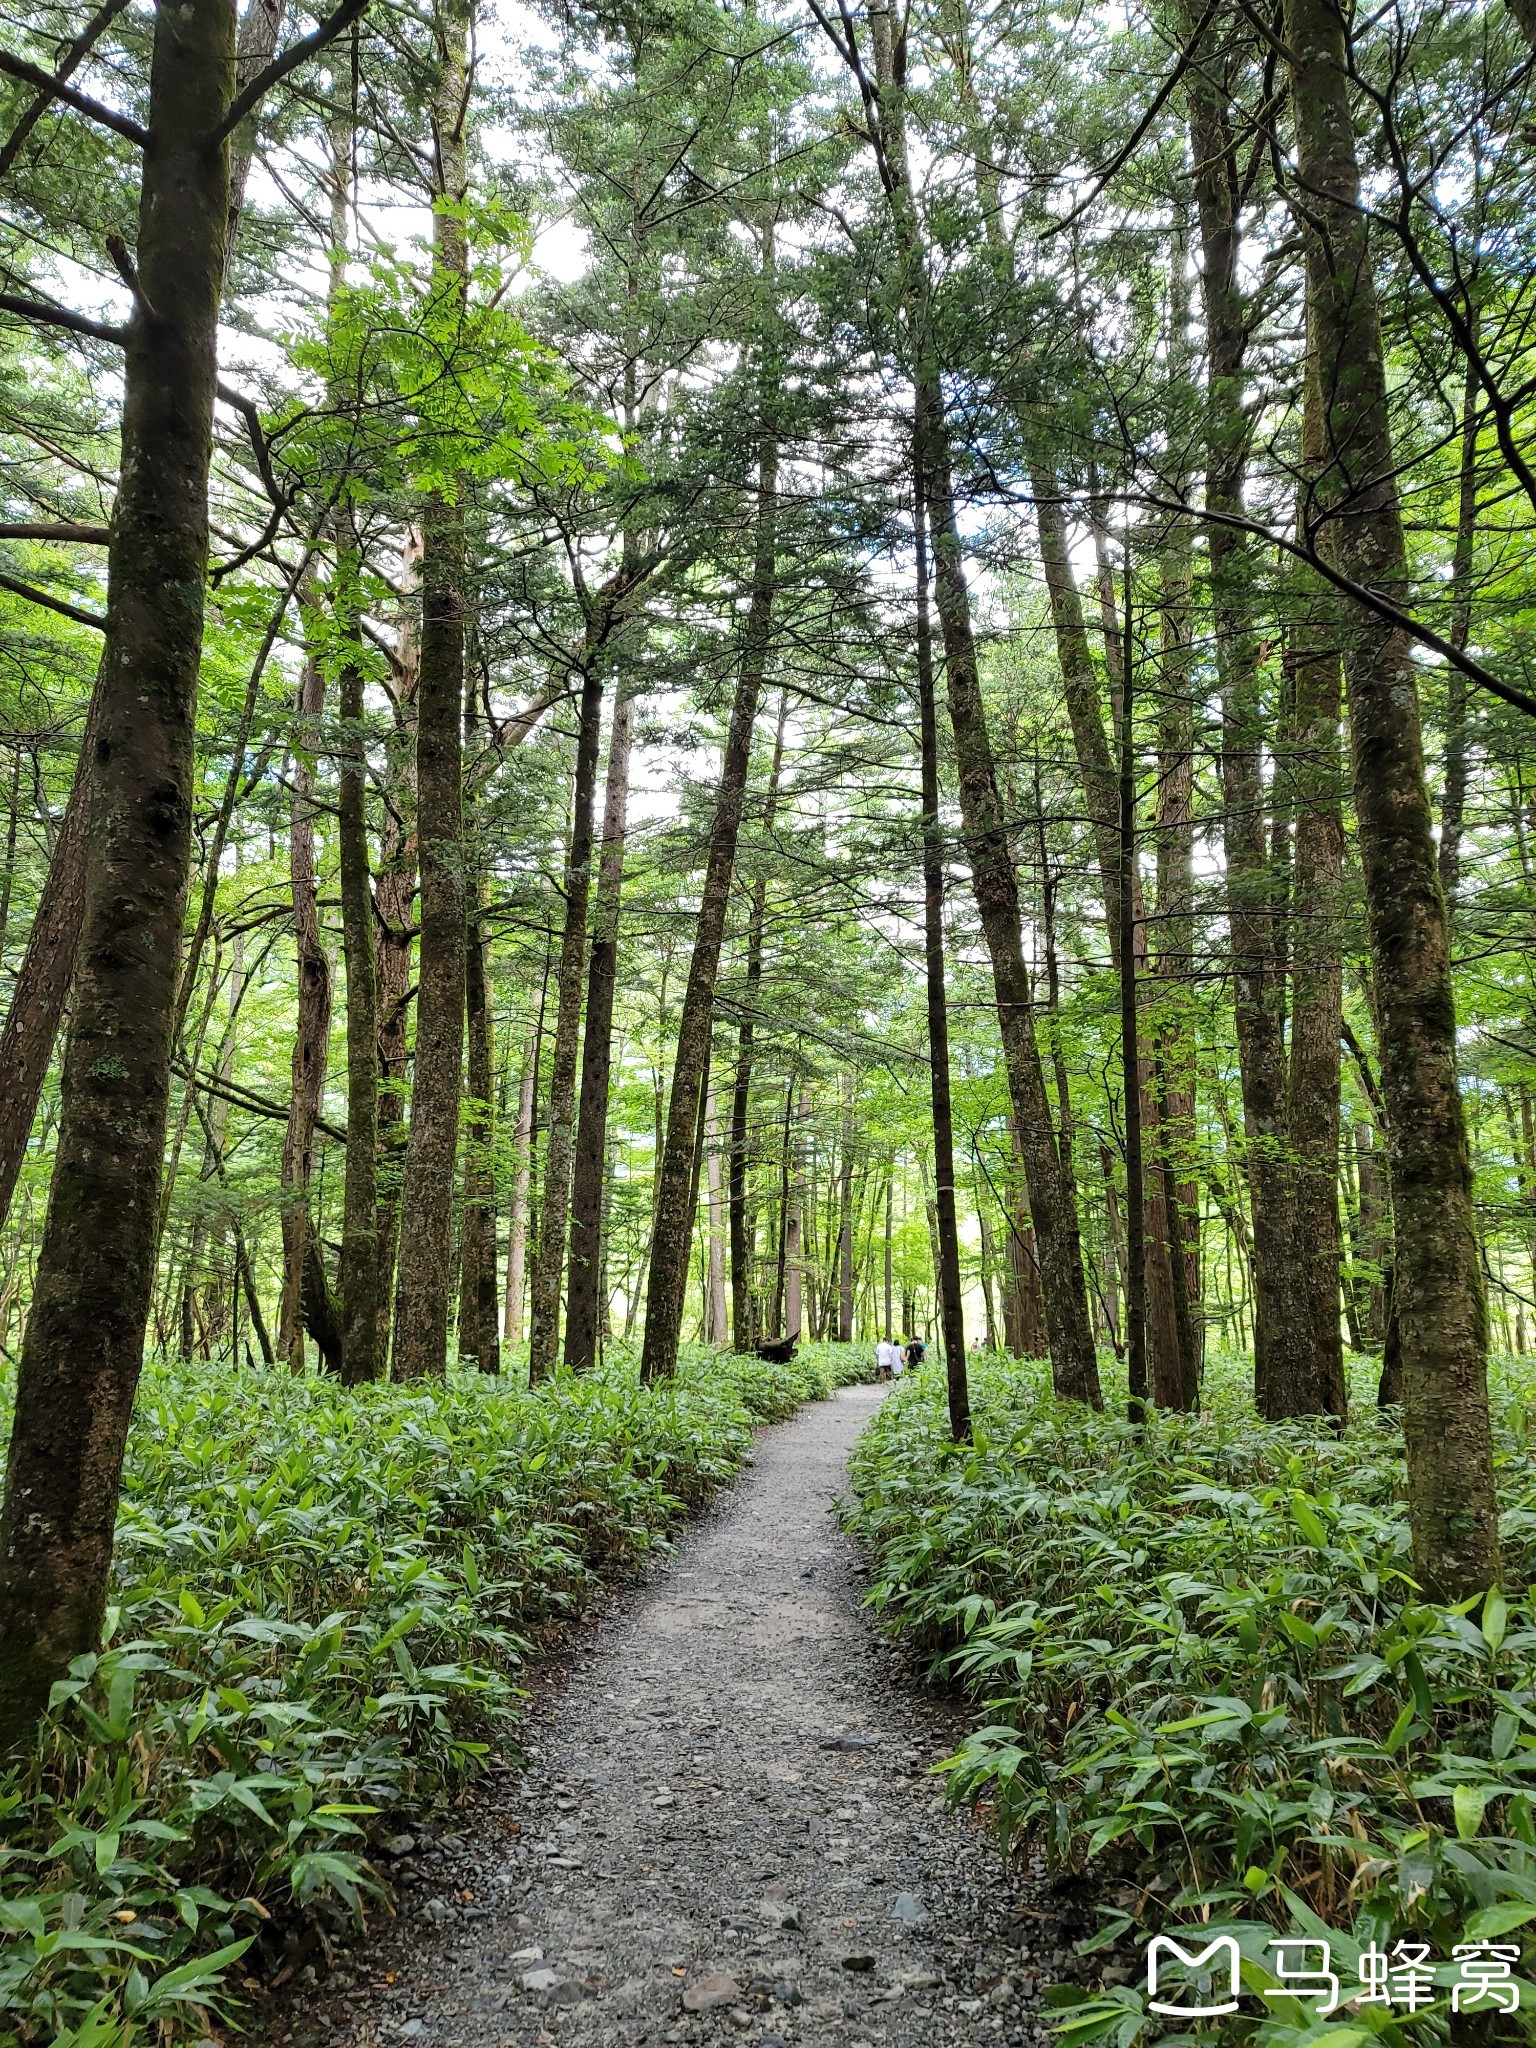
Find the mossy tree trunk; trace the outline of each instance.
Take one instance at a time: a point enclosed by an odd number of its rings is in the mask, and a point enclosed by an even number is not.
[[[1413,663],[1406,637],[1359,602],[1340,604],[1356,812],[1372,958],[1395,1222],[1394,1304],[1398,1326],[1415,1573],[1430,1598],[1460,1601],[1497,1581],[1500,1563],[1486,1376],[1487,1318],[1479,1265],[1467,1131],[1458,1085],[1448,922],[1437,870]],[[1353,127],[1346,23],[1332,0],[1287,0],[1284,18],[1296,139],[1297,204],[1305,233],[1310,340],[1325,406],[1327,463],[1313,482],[1328,557],[1355,585],[1403,600],[1407,569],[1370,246]]]
[[[235,24],[228,0],[184,0],[156,7],[136,258],[142,297],[126,329],[120,483],[108,556],[107,622],[73,1019],[65,1056],[56,1161],[18,1376],[0,1539],[0,1744],[22,1742],[71,1658],[98,1645],[108,1586],[123,1453],[140,1367],[152,1287],[180,944],[188,887],[196,693],[203,635],[217,323],[229,203],[228,146],[210,144],[232,96]]]

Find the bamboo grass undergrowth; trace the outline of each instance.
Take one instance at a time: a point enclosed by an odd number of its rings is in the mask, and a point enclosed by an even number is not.
[[[1506,1581],[1502,1590],[1450,1608],[1422,1601],[1413,1582],[1399,1421],[1362,1374],[1348,1427],[1259,1421],[1246,1391],[1247,1361],[1211,1360],[1200,1415],[1153,1414],[1142,1431],[1125,1422],[1123,1384],[1104,1415],[1053,1401],[1047,1367],[991,1359],[973,1374],[974,1444],[955,1446],[946,1427],[942,1379],[930,1368],[888,1402],[856,1451],[846,1521],[873,1553],[869,1605],[979,1707],[980,1722],[944,1766],[953,1797],[985,1806],[1006,1849],[1043,1853],[1053,1870],[1095,1879],[1102,1924],[1084,1952],[1164,1930],[1234,1928],[1242,1943],[1248,1989],[1270,1984],[1261,1957],[1277,1930],[1332,1940],[1336,1968],[1351,1974],[1368,1942],[1425,1941],[1438,1962],[1436,2002],[1411,2016],[1361,2009],[1347,2024],[1392,2039],[1449,2038],[1450,1951],[1466,1939],[1513,1938],[1536,1917],[1536,1608],[1529,1589],[1536,1558],[1536,1387],[1525,1360],[1503,1360],[1492,1375]],[[1134,1984],[1060,1989],[1068,2037],[1128,2044],[1159,2024]],[[1345,2041],[1346,2024],[1280,2001],[1267,2021],[1224,2020],[1227,2032]],[[1476,2038],[1525,2038],[1536,1990],[1525,1984],[1521,2011]]]
[[[673,1381],[642,1386],[635,1358],[620,1349],[594,1374],[558,1374],[536,1388],[455,1368],[446,1381],[342,1388],[329,1378],[162,1359],[147,1366],[130,1443],[105,1644],[57,1687],[37,1753],[0,1771],[0,2043],[102,2048],[203,2035],[259,1960],[246,1950],[304,1925],[327,1948],[350,1939],[389,1896],[369,1849],[382,1836],[452,1796],[494,1756],[516,1752],[521,1671],[609,1585],[630,1575],[750,1459],[754,1428],[867,1373],[862,1350],[808,1345],[789,1366],[696,1350]]]

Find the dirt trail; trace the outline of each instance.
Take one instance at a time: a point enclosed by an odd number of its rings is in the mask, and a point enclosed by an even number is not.
[[[686,1533],[673,1559],[594,1630],[528,1733],[529,1770],[506,1775],[453,1830],[401,1843],[401,1925],[291,2011],[280,2040],[462,2048],[637,2048],[647,2042],[742,2042],[745,2048],[932,2048],[965,2040],[1019,2044],[1041,2038],[1034,1983],[1060,1974],[1063,1927],[1008,1877],[983,1828],[948,1809],[927,1767],[952,1747],[961,1724],[907,1680],[858,1607],[859,1557],[832,1517],[850,1450],[882,1391],[858,1387],[762,1434],[755,1465],[712,1513]]]

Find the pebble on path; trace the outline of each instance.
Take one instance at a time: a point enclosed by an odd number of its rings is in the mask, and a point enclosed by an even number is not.
[[[598,1627],[526,1736],[527,1771],[503,1773],[447,1831],[422,1824],[392,1841],[401,1914],[395,1930],[343,1959],[321,1986],[272,2014],[268,2041],[304,2048],[647,2048],[649,2044],[743,2044],[743,2048],[1017,2048],[1047,2040],[1036,1992],[1064,1974],[1071,1942],[1037,1883],[1007,1871],[981,1822],[949,1808],[929,1768],[964,1732],[955,1710],[917,1688],[859,1609],[859,1555],[833,1519],[849,1452],[885,1390],[852,1388],[760,1436],[755,1464],[713,1511],[683,1535],[672,1561]]]

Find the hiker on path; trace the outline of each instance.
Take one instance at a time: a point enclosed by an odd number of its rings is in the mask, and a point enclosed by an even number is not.
[[[882,1336],[876,1345],[877,1381],[888,1381],[893,1378],[899,1356],[898,1348],[889,1337]]]

